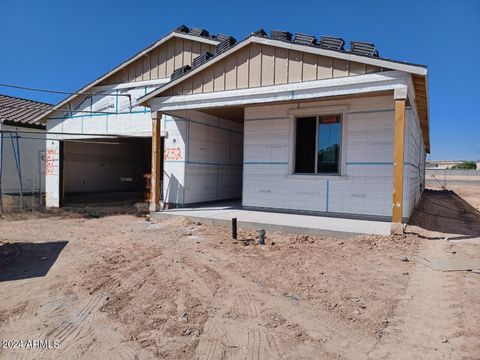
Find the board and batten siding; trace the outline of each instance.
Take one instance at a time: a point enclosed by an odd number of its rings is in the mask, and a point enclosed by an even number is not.
[[[165,122],[165,129],[169,135],[165,139],[164,159],[163,198],[165,202],[179,205],[221,200],[240,198],[242,190],[243,134],[243,124],[205,114],[187,111],[182,113],[177,117],[167,116]]]
[[[100,85],[105,85],[134,82],[159,79],[169,78],[174,70],[186,65],[191,65],[194,58],[207,51],[212,52],[215,47],[209,44],[192,40],[173,37],[167,41],[103,81]]]
[[[173,95],[180,95],[215,92],[222,91],[301,82],[339,77],[351,76],[383,71],[378,67],[349,61],[341,59],[335,59],[310,53],[254,43],[242,48],[202,71],[183,81],[165,92],[164,96]]]
[[[290,104],[254,106],[245,108],[243,192],[243,205],[253,207],[308,211],[389,218],[392,212],[393,147],[394,103],[392,95],[373,97]],[[290,110],[299,108],[332,106],[341,105],[349,109],[344,111],[343,124],[343,162],[344,172],[342,176],[300,175],[292,175],[294,151],[294,121],[289,114]]]

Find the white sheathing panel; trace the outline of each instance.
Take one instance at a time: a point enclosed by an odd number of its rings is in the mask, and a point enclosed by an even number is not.
[[[185,191],[185,168],[187,133],[187,122],[181,118],[169,116],[164,116],[163,122],[167,135],[164,139],[164,162],[163,185],[163,201],[167,203],[176,204],[183,204]]]
[[[393,146],[394,105],[392,96],[382,96],[342,100],[336,100],[280,105],[251,106],[245,109],[245,125],[243,189],[243,205],[248,206],[350,214],[369,215],[387,217],[391,216],[392,202]],[[293,161],[294,147],[294,119],[290,115],[292,109],[315,108],[314,112],[321,112],[322,106],[327,108],[332,106],[342,108],[344,130],[342,160],[344,170],[341,176],[303,175],[292,174],[294,167]]]
[[[47,131],[50,132],[49,137],[63,140],[76,139],[109,138],[104,135],[116,135],[138,137],[151,137],[151,113],[146,111],[139,113],[98,116],[78,116],[74,118],[60,119],[50,119],[47,123]]]
[[[45,181],[46,207],[59,207],[60,205],[60,142],[55,140],[46,140],[45,170],[46,179]]]
[[[182,116],[182,120],[178,122],[185,130],[185,157],[181,159],[184,165],[185,176],[183,204],[187,204],[238,198],[241,196],[242,182],[243,140],[243,124],[235,122],[194,111],[188,111],[177,114]],[[165,160],[165,168],[170,160]]]
[[[414,209],[420,200],[425,184],[425,155],[423,139],[417,116],[413,108],[407,108],[406,115],[405,142],[405,151],[404,186],[404,198],[403,217],[408,219],[411,215]]]
[[[92,88],[93,97],[87,96],[80,96],[61,108],[78,111],[97,112],[92,114],[77,112],[56,111],[48,117],[47,126],[50,138],[65,139],[100,138],[106,135],[117,135],[137,137],[151,137],[151,116],[149,108],[137,106],[131,107],[139,97],[159,86],[159,84],[147,84],[139,86],[133,82],[130,87],[123,87],[130,84],[101,86]],[[127,96],[115,96],[118,95],[131,95],[131,102]]]

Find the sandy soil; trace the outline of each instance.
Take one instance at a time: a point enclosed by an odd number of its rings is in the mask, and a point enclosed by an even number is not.
[[[241,232],[238,241],[231,241],[228,229],[191,222],[180,218],[155,221],[129,215],[119,215],[96,218],[80,216],[30,218],[19,220],[8,218],[0,221],[0,340],[56,340],[60,342],[58,349],[0,349],[0,359],[373,359],[480,359],[480,304],[479,300],[480,275],[470,272],[437,272],[415,261],[417,254],[445,256],[465,255],[480,259],[480,217],[478,211],[453,193],[429,192],[404,236],[362,236],[340,239],[271,233],[267,234],[267,246],[257,246],[254,233]]]

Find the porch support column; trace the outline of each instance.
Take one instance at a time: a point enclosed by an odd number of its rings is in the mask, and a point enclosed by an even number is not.
[[[152,159],[151,182],[151,189],[149,209],[151,211],[160,211],[160,198],[161,170],[161,160],[160,156],[164,156],[161,153],[161,123],[162,113],[158,112],[151,112],[152,120]]]
[[[407,95],[407,87],[396,89],[394,93],[395,107],[394,139],[393,150],[393,189],[392,224],[392,233],[402,233],[403,231],[402,219],[403,215],[403,198],[404,168],[405,121],[405,110]]]

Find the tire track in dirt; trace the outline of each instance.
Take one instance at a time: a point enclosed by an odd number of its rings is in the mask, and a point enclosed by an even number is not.
[[[15,354],[15,360],[29,360],[30,354],[30,352],[24,351],[23,351],[19,354]]]
[[[360,355],[366,357],[369,352],[374,348],[377,342],[375,338],[366,336],[340,323],[341,319],[335,319],[332,315],[309,304],[300,302],[295,305],[295,312],[291,311],[291,306],[287,301],[282,299],[282,301],[273,301],[271,306],[274,306],[275,311],[279,313],[292,323],[301,324],[305,332],[312,338],[323,343],[322,347],[335,354],[338,354],[349,359],[357,359]]]
[[[77,332],[76,332],[71,341],[65,346],[63,348],[64,351],[71,351],[68,349],[73,349],[78,348],[81,354],[87,351],[87,348],[90,353],[95,346],[95,342],[90,341],[95,337],[95,330],[90,326],[89,326]],[[78,353],[74,351],[75,355]]]
[[[222,301],[214,301],[214,305],[222,310],[213,317],[207,320],[199,345],[198,350],[200,360],[232,359],[251,360],[273,359],[278,360],[283,358],[274,335],[269,329],[254,327],[260,320],[261,308],[260,303],[255,297],[250,289],[246,287],[238,288],[234,289],[226,293],[222,298],[229,299],[233,299],[229,304]]]
[[[183,275],[187,275],[191,280],[195,280],[190,284],[198,293],[198,295],[206,299],[214,297],[217,291],[224,280],[220,273],[209,263],[201,263],[189,257],[183,257],[180,263],[176,264],[182,266],[181,271]]]
[[[71,316],[70,319],[65,320],[58,326],[50,330],[44,334],[43,339],[59,340],[60,346],[60,351],[64,352],[68,349],[68,345],[73,342],[73,339],[81,333],[86,333],[90,330],[89,325],[89,321],[101,307],[105,300],[105,296],[102,294],[97,294],[86,299]],[[44,356],[48,350],[43,348],[38,355]],[[66,310],[69,307],[75,308],[77,304],[72,303],[65,306]],[[69,354],[70,357],[73,354]]]
[[[22,320],[28,317],[33,316],[37,313],[40,307],[40,302],[37,298],[33,298],[29,300],[28,301],[27,305],[24,310],[17,319]]]
[[[254,329],[249,331],[247,337],[247,344],[246,349],[245,360],[279,360],[283,358],[280,352],[274,336],[265,330],[258,329]]]
[[[234,349],[238,348],[238,339],[234,339],[229,331],[214,318],[209,320],[204,327],[203,338],[199,344],[197,353],[199,353],[198,360],[206,360],[225,359],[230,349]]]
[[[250,358],[254,359],[255,353],[261,352],[263,356],[269,356],[271,347],[264,348],[262,338],[268,339],[270,343],[276,349],[272,358],[280,358],[285,355],[287,351],[292,351],[283,343],[280,347],[269,329],[263,328],[262,336],[253,331],[249,322],[259,319],[261,312],[256,304],[262,303],[262,307],[280,314],[291,324],[302,324],[302,329],[312,340],[318,342],[320,348],[333,354],[337,354],[350,359],[356,359],[361,354],[366,357],[369,352],[376,346],[377,341],[373,336],[369,337],[341,323],[341,319],[330,313],[301,300],[294,304],[281,295],[269,289],[261,287],[257,284],[225,268],[216,270],[232,282],[232,286],[237,289],[221,298],[228,299],[235,299],[229,307],[233,316],[239,315],[233,332],[243,332],[246,339],[242,346],[247,346],[247,355],[250,354]],[[219,307],[226,306],[220,301],[215,302]],[[198,257],[197,262],[207,261]],[[247,339],[250,330],[250,340]],[[294,311],[291,310],[294,305]],[[241,320],[245,321],[244,325]]]
[[[216,340],[210,340],[207,345],[205,352],[200,356],[200,360],[208,360],[221,359],[225,358],[226,352],[225,345],[220,342]]]
[[[231,308],[232,314],[238,318],[243,317],[254,318],[259,315],[258,308],[254,299],[250,291],[243,289],[231,295],[235,298],[235,299],[233,304]]]

